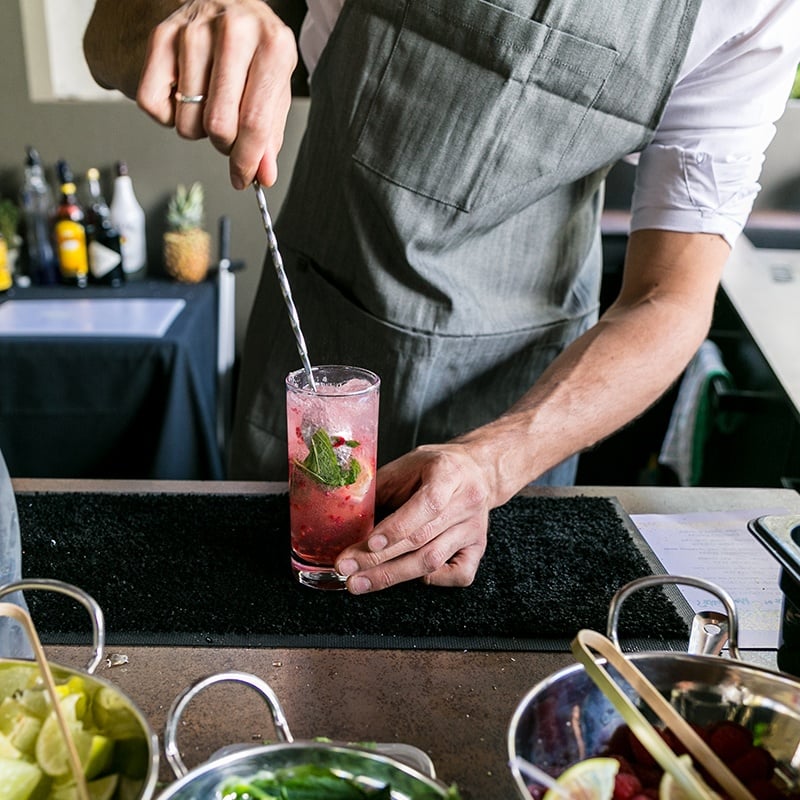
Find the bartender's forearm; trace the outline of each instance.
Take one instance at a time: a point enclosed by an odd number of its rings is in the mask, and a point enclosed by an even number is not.
[[[120,90],[131,99],[135,99],[142,67],[146,56],[149,36],[156,25],[165,19],[182,4],[181,0],[96,0],[93,12],[84,35],[83,43],[86,60],[94,79],[104,88]]]
[[[478,463],[488,466],[493,504],[503,503],[525,485],[568,456],[588,448],[619,429],[651,406],[674,382],[708,333],[716,290],[730,248],[720,236],[704,234],[686,234],[655,230],[634,232],[630,240],[622,292],[601,320],[562,353],[527,394],[503,417],[460,438]]]

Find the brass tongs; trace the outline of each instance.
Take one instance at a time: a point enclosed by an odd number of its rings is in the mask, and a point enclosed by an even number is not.
[[[611,702],[639,740],[662,768],[671,775],[689,797],[713,800],[718,797],[692,768],[680,759],[613,678],[606,668],[596,660],[592,650],[603,656],[630,685],[643,701],[677,737],[697,763],[703,766],[732,800],[755,800],[753,796],[637,667],[622,652],[610,639],[593,630],[580,630],[571,646],[573,654],[584,666],[588,675]]]

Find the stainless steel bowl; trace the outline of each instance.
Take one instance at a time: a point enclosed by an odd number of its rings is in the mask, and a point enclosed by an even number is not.
[[[233,777],[249,779],[261,771],[312,764],[336,770],[339,774],[356,779],[366,787],[379,788],[389,784],[392,800],[430,800],[449,797],[447,787],[436,779],[430,763],[430,775],[421,771],[430,761],[420,750],[419,768],[387,754],[342,743],[307,741],[294,741],[278,698],[268,684],[256,676],[243,672],[233,671],[208,676],[189,687],[176,698],[168,714],[164,737],[165,755],[177,779],[160,794],[158,800],[190,800],[219,797],[218,788],[224,780]],[[189,702],[200,692],[211,685],[226,681],[242,683],[255,689],[268,704],[279,742],[271,745],[246,746],[243,750],[234,745],[231,750],[189,771],[181,758],[177,737],[183,713]]]
[[[650,652],[629,655],[630,659],[689,722],[703,725],[725,719],[737,721],[752,730],[757,727],[762,741],[789,776],[796,776],[800,768],[800,683],[792,677],[734,659],[686,653]],[[523,759],[555,777],[570,764],[601,753],[623,720],[610,702],[587,674],[582,665],[577,664],[559,671],[533,687],[517,706],[510,723],[507,742],[512,774],[521,798],[530,800],[529,783],[533,783],[520,772],[518,759]],[[639,699],[636,692],[610,667],[611,674],[635,703]],[[612,600],[609,635],[615,639],[618,607]],[[665,575],[662,581],[638,581],[633,584],[682,583],[686,580]],[[718,587],[702,582],[708,590],[718,594]],[[733,609],[732,632],[737,628]],[[630,593],[631,583],[620,592]],[[735,643],[730,652],[738,652]]]
[[[80,588],[60,581],[49,579],[20,581],[0,586],[0,598],[18,591],[44,590],[56,592],[70,597],[85,607],[91,618],[93,630],[93,654],[84,672],[47,661],[56,684],[64,683],[77,675],[92,693],[102,689],[118,700],[117,713],[123,714],[131,729],[130,739],[140,739],[147,750],[142,760],[143,765],[135,776],[131,785],[139,788],[130,800],[150,800],[155,792],[158,776],[159,747],[157,738],[144,715],[131,699],[112,683],[94,674],[99,665],[104,661],[105,627],[103,612],[95,600]],[[12,667],[30,669],[32,673],[40,674],[37,662],[17,659],[0,659],[0,668],[5,669]]]

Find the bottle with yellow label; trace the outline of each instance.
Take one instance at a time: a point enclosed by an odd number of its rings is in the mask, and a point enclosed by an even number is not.
[[[80,287],[87,286],[89,269],[88,248],[84,211],[77,198],[75,181],[67,162],[62,160],[57,163],[57,172],[60,183],[61,195],[54,219],[54,234],[61,278],[62,282]]]
[[[2,234],[0,234],[0,292],[5,292],[11,287],[13,282],[8,261],[8,249],[6,241]]]

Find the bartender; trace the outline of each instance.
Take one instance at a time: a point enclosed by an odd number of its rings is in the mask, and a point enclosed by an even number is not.
[[[375,370],[383,378],[378,503],[390,511],[366,542],[343,552],[336,563],[356,595],[416,578],[445,587],[471,583],[486,546],[488,514],[530,482],[567,485],[575,478],[576,456],[642,413],[674,382],[706,336],[722,268],[756,198],[763,155],[784,108],[800,53],[800,4],[792,0],[562,0],[556,3],[539,0],[309,0],[298,47],[310,75],[311,106],[307,129],[277,225],[278,238],[314,363],[352,363]],[[263,0],[98,0],[85,39],[87,61],[101,85],[120,89],[156,120],[189,140],[206,137],[229,161],[233,187],[274,184],[297,57],[294,35]],[[232,477],[286,480],[284,376],[298,366],[295,345],[273,273],[264,270],[247,331],[234,435]],[[600,223],[605,175],[614,163],[628,156],[638,159],[631,232],[620,295],[598,320],[601,261]]]
[[[0,452],[0,587],[21,580],[22,574],[20,529],[14,489],[2,452]],[[31,658],[33,654],[32,645],[21,625],[8,615],[0,615],[0,658]],[[13,592],[1,598],[2,602],[16,604],[27,612],[27,605],[21,592]]]

